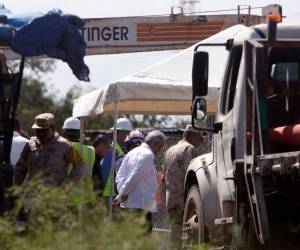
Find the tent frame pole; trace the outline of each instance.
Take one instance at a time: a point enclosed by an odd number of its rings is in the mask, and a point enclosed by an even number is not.
[[[111,180],[110,187],[109,206],[109,216],[110,220],[112,217],[113,195],[114,184],[115,166],[116,152],[117,134],[117,122],[119,110],[119,101],[115,101],[114,104],[114,122],[113,139],[113,143],[112,145],[113,149],[112,154],[112,158],[110,172]]]
[[[84,137],[84,119],[82,116],[80,119],[80,154],[83,155],[83,151]],[[79,215],[82,220],[83,216],[83,175],[80,179],[80,204]],[[84,168],[82,171],[82,174],[84,174]]]

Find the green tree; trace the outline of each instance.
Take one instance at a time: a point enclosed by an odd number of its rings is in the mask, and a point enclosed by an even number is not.
[[[63,100],[57,105],[55,111],[54,109],[54,113],[56,118],[57,129],[60,130],[65,120],[66,119],[72,115],[73,104],[74,100],[80,96],[82,92],[82,88],[79,85],[75,84],[74,86],[70,88],[70,89],[66,94]]]
[[[112,115],[110,114],[103,114],[96,116],[87,118],[86,121],[86,129],[94,130],[101,129],[108,129],[112,127],[113,127],[114,120]]]
[[[22,85],[22,90],[20,95],[19,104],[17,110],[17,118],[22,126],[24,130],[30,133],[32,124],[35,116],[39,113],[44,112],[53,112],[55,109],[55,104],[52,97],[46,95],[47,91],[44,83],[41,82],[36,79],[24,78]]]
[[[19,104],[17,110],[17,116],[16,116],[23,128],[27,133],[32,134],[31,127],[35,116],[40,113],[45,112],[54,112],[56,109],[55,97],[53,94],[49,94],[45,83],[41,79],[41,74],[49,73],[53,71],[55,67],[55,64],[53,60],[35,60],[26,60],[25,66],[24,73],[19,100]],[[11,67],[15,72],[17,69],[17,65],[15,62]]]
[[[60,131],[62,127],[64,120],[72,115],[73,103],[76,98],[83,94],[83,89],[77,84],[73,85],[62,100],[58,100],[58,97],[54,94],[48,91],[46,83],[42,79],[41,75],[52,73],[55,68],[55,60],[39,60],[35,59],[26,61],[20,96],[17,111],[17,117],[22,127],[30,136],[34,133],[31,128],[35,116],[40,113],[49,112],[55,114],[56,126],[57,130]],[[106,129],[113,126],[113,117],[109,113],[94,117],[89,117],[85,119],[86,123],[84,128],[88,129]],[[14,72],[18,70],[18,63],[14,63],[10,65]]]

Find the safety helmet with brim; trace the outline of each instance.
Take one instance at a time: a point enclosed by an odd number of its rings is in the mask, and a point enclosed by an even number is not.
[[[128,131],[132,131],[133,126],[132,125],[132,124],[129,119],[125,118],[120,118],[117,120],[116,129],[119,130]],[[113,127],[110,129],[112,130],[115,128]]]

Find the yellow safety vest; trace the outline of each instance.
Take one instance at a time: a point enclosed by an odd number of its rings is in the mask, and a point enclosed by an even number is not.
[[[81,153],[85,164],[85,168],[83,174],[84,177],[88,178],[92,178],[92,174],[93,168],[95,161],[95,150],[93,147],[86,145],[83,144],[81,150],[80,142],[72,142],[73,147],[79,152]],[[68,171],[67,174],[69,175],[73,169],[74,165],[70,163],[68,167]]]
[[[103,192],[103,197],[109,197],[110,195],[111,180],[112,178],[111,179],[111,174],[110,174],[107,179]],[[115,146],[116,154],[118,156],[123,154],[123,151],[121,147],[117,142]],[[112,193],[114,197],[116,195],[116,191],[114,185],[113,186],[113,191]]]
[[[81,146],[79,142],[72,142],[72,145],[74,149],[80,153],[83,159],[84,163],[84,168],[82,172],[82,186],[75,186],[72,193],[69,198],[69,202],[74,204],[78,204],[80,202],[88,203],[93,202],[97,201],[96,200],[95,194],[93,192],[93,186],[92,175],[93,167],[95,160],[95,151],[93,147],[86,145],[81,144]],[[70,174],[75,166],[71,163],[70,163],[67,170],[67,175],[71,175]]]
[[[121,147],[118,143],[116,143],[115,147],[117,154],[118,155],[122,155],[123,153],[123,151]]]

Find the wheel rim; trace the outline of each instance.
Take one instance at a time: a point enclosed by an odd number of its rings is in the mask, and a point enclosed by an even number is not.
[[[183,241],[185,246],[188,247],[194,245],[200,244],[201,242],[201,238],[200,229],[201,223],[199,220],[199,216],[197,213],[197,208],[194,200],[189,200],[187,211],[184,218],[183,231]]]

